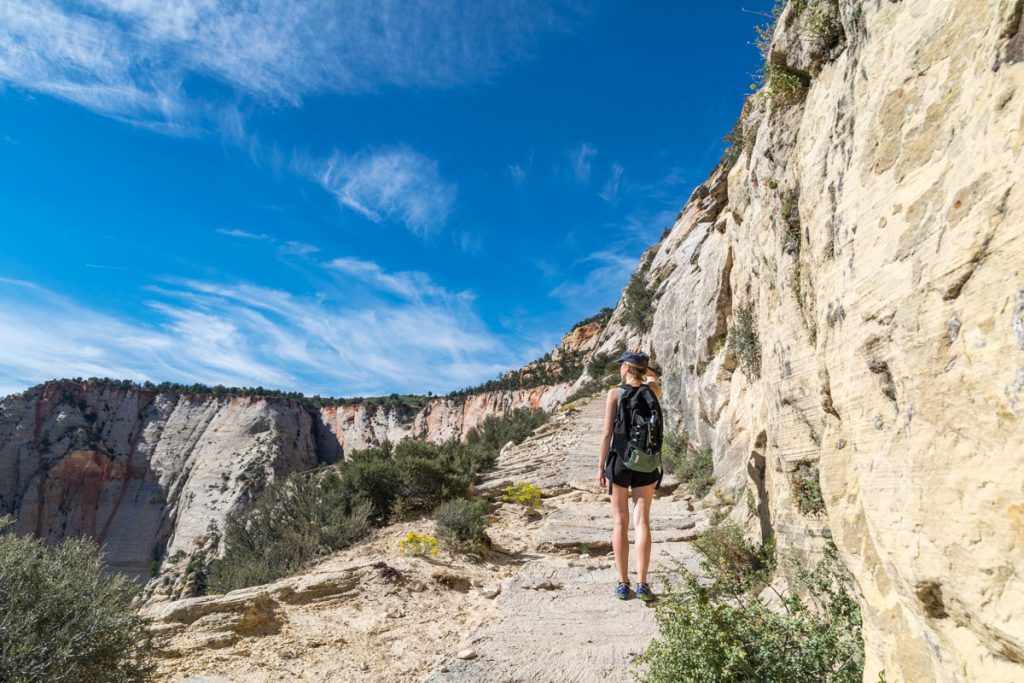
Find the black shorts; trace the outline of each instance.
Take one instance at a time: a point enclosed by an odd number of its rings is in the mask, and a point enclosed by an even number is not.
[[[607,460],[605,470],[605,475],[609,483],[608,493],[612,494],[612,483],[625,488],[636,488],[658,483],[661,478],[661,470],[657,469],[648,473],[635,471],[626,467],[616,453],[611,452]]]

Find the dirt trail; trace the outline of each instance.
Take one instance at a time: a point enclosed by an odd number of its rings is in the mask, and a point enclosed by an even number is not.
[[[638,600],[620,601],[612,596],[617,580],[610,552],[610,509],[607,495],[596,488],[595,475],[603,418],[603,400],[592,398],[562,422],[556,422],[526,442],[504,453],[498,466],[480,487],[481,492],[500,490],[510,481],[529,481],[544,489],[546,514],[527,535],[525,551],[534,556],[516,576],[507,581],[496,601],[500,618],[486,621],[470,638],[476,656],[471,659],[449,658],[425,679],[427,683],[492,681],[499,683],[546,681],[629,681],[633,656],[643,650],[657,632],[652,610]],[[652,565],[677,560],[695,568],[695,554],[688,540],[694,538],[696,518],[685,502],[668,492],[675,482],[666,481],[652,507]]]

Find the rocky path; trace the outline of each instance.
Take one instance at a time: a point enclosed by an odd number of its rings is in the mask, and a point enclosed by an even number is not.
[[[490,682],[632,681],[632,659],[657,634],[653,610],[636,600],[620,601],[611,596],[616,583],[610,547],[610,508],[607,494],[597,488],[594,478],[603,416],[603,400],[594,398],[558,415],[521,445],[503,450],[498,466],[477,486],[477,494],[495,501],[489,531],[494,548],[482,562],[459,554],[432,558],[404,557],[397,552],[399,539],[411,531],[430,532],[432,522],[424,517],[377,530],[368,540],[331,557],[304,574],[228,594],[150,605],[149,612],[164,643],[159,682],[258,683],[273,681]],[[693,568],[696,560],[689,540],[696,536],[697,520],[684,499],[673,492],[674,481],[667,477],[653,505],[653,565],[678,560]],[[524,481],[534,483],[545,493],[540,514],[530,514],[521,505],[499,502],[506,485]]]
[[[603,399],[597,398],[585,402],[563,419],[548,424],[529,440],[503,453],[497,469],[479,486],[480,493],[497,495],[510,483],[528,480],[544,490],[546,513],[523,540],[526,547],[515,549],[534,556],[517,575],[504,582],[496,603],[499,617],[482,625],[470,638],[472,653],[464,651],[451,657],[425,679],[426,683],[491,681],[498,683],[549,681],[633,681],[631,661],[657,633],[652,610],[638,600],[620,601],[611,596],[617,580],[612,560],[610,542],[611,523],[608,496],[597,488],[594,479],[603,421]],[[689,541],[695,536],[697,520],[684,500],[672,497],[674,482],[666,479],[652,508],[652,564],[665,564],[677,559],[693,568],[696,560]]]

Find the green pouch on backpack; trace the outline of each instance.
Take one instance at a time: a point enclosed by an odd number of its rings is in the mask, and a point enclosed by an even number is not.
[[[635,447],[630,447],[628,456],[624,461],[624,466],[633,471],[648,473],[657,469],[660,465],[660,453],[651,453]]]

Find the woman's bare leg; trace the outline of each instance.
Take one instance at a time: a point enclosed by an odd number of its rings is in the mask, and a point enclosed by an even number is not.
[[[632,489],[632,497],[634,502],[633,517],[633,523],[635,531],[635,542],[638,582],[646,583],[651,551],[652,542],[649,521],[650,509],[656,484]]]
[[[628,489],[613,483],[611,500],[613,524],[612,541],[613,550],[620,581],[628,583],[629,543],[628,538],[629,517],[628,504]]]

